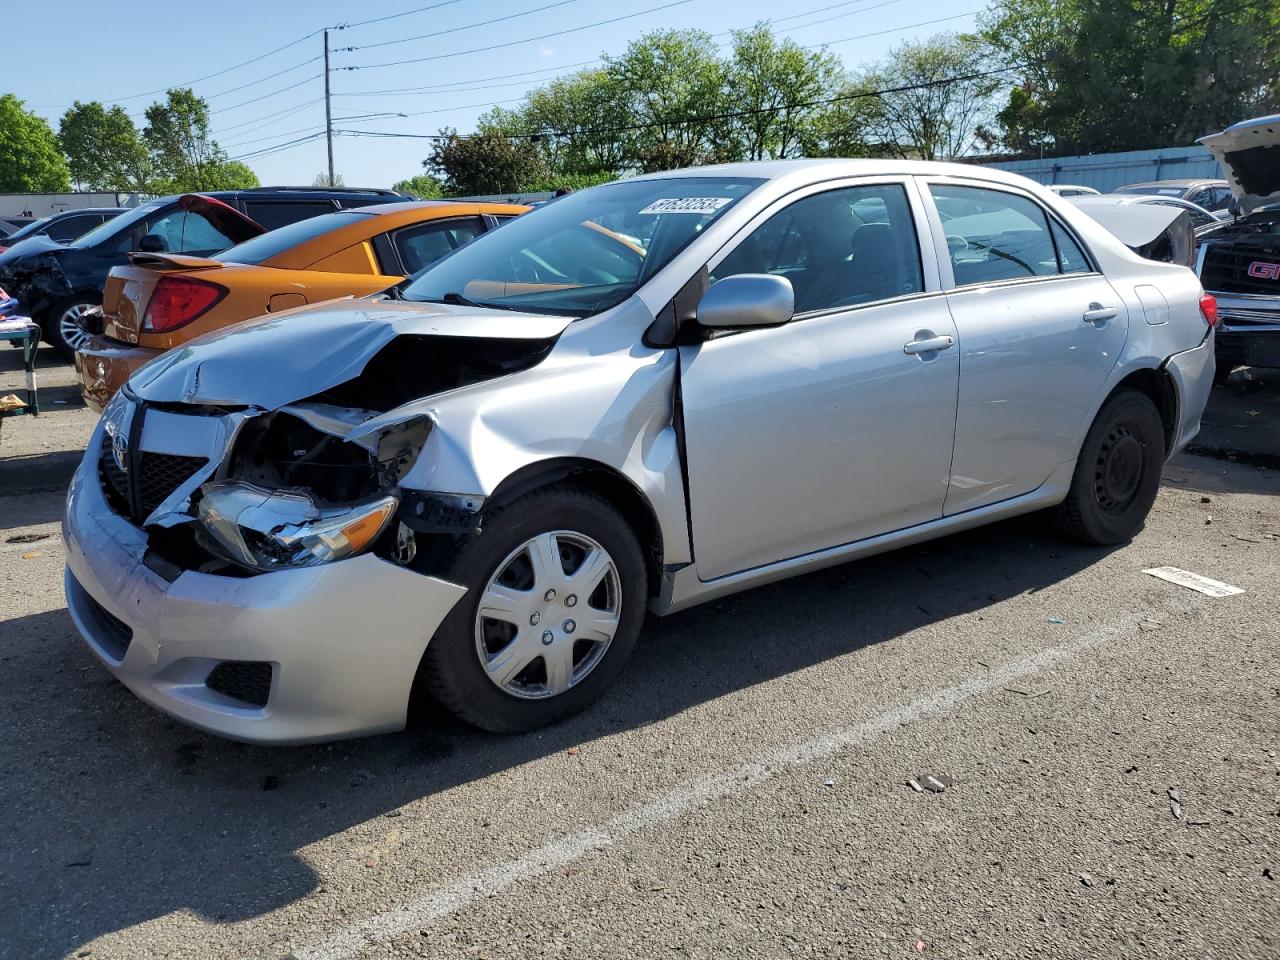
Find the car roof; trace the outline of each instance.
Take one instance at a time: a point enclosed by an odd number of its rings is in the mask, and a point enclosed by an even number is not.
[[[263,261],[260,266],[287,269],[304,269],[333,254],[389,230],[445,218],[484,215],[517,215],[531,209],[521,205],[433,200],[369,205],[335,212],[335,216],[347,218],[350,222],[303,241]]]
[[[1156,187],[1160,186],[1188,188],[1199,185],[1227,185],[1227,180],[1218,178],[1183,178],[1181,179],[1171,179],[1136,182],[1121,187],[1118,192],[1123,192],[1126,188],[1143,187]]]
[[[799,184],[820,182],[841,177],[860,177],[882,175],[956,177],[1022,187],[1026,187],[1030,181],[1022,175],[983,165],[918,160],[821,158],[809,159],[748,161],[672,170],[646,174],[633,178],[639,180],[709,177],[776,180]]]
[[[61,211],[51,215],[53,217],[60,217],[78,214],[111,213],[116,214],[126,213],[130,208],[120,207],[90,207],[88,208],[78,208]]]

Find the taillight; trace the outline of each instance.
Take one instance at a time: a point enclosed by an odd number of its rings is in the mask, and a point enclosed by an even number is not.
[[[1216,327],[1218,320],[1218,307],[1216,299],[1212,294],[1204,293],[1199,300],[1199,304],[1200,310],[1207,324],[1211,327]]]
[[[219,285],[184,277],[163,277],[157,283],[143,319],[142,329],[154,332],[168,332],[188,324],[209,310],[226,295],[227,289]]]
[[[0,286],[0,301],[6,300],[10,299],[10,298],[6,291]],[[5,248],[0,247],[0,252]]]

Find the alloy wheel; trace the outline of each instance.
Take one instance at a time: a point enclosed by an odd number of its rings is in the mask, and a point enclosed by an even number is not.
[[[61,339],[73,351],[78,349],[89,340],[90,336],[83,326],[83,318],[86,312],[94,308],[96,304],[78,303],[67,308],[58,319],[58,332]]]
[[[481,595],[475,616],[475,649],[488,679],[509,695],[524,699],[544,699],[562,694],[584,680],[601,662],[619,628],[622,592],[616,564],[604,547],[584,534],[563,530],[539,534],[513,550],[497,567]]]

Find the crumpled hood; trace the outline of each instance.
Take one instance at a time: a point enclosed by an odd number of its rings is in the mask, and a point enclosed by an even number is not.
[[[65,245],[54,240],[45,235],[38,235],[21,240],[0,253],[0,268],[4,267],[32,256],[36,256],[54,251],[62,251],[67,249]]]
[[[1221,132],[1201,138],[1197,141],[1207,147],[1227,171],[1232,191],[1238,202],[1241,214],[1247,214],[1265,205],[1280,203],[1280,114],[1240,122]]]
[[[370,359],[398,335],[543,340],[557,337],[575,318],[430,303],[417,303],[389,300],[344,299],[248,321],[206,335],[166,353],[141,369],[129,380],[129,388],[146,401],[260,407],[269,411],[325,391],[358,376]]]

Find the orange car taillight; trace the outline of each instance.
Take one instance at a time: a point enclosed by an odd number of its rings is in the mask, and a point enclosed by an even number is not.
[[[191,322],[209,310],[227,294],[227,288],[215,284],[184,277],[163,277],[156,285],[145,314],[142,325],[143,330],[160,333],[172,331]]]
[[[1216,298],[1210,294],[1206,293],[1201,296],[1199,303],[1200,310],[1207,324],[1211,327],[1216,327],[1218,320],[1218,307]]]

